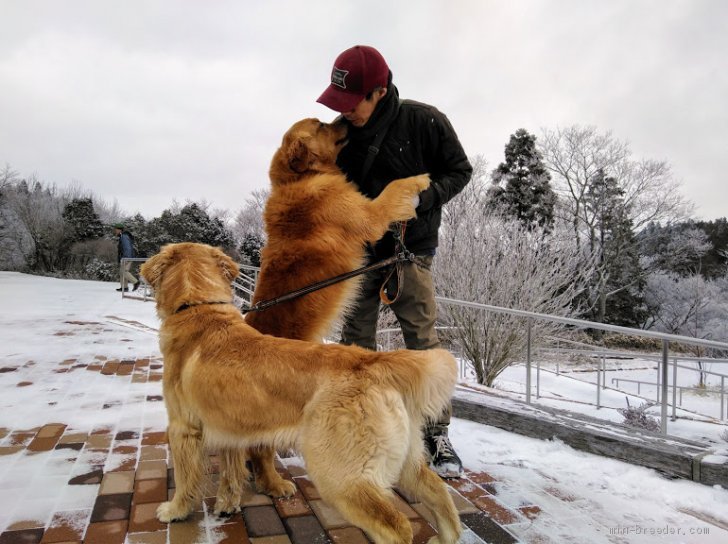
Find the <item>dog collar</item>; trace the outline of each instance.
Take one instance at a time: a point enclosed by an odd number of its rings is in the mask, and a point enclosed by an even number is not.
[[[174,313],[178,313],[195,306],[203,305],[224,304],[232,304],[228,301],[212,301],[210,302],[186,303],[183,304],[176,309]]]

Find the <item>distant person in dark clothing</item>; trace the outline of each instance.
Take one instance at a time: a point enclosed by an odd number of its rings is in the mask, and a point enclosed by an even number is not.
[[[121,263],[122,258],[133,258],[136,256],[134,246],[133,235],[125,229],[122,223],[113,224],[114,232],[118,239],[118,262]],[[128,291],[128,282],[132,283],[132,290],[136,291],[140,285],[140,281],[130,273],[132,262],[126,261],[121,272],[121,287],[116,289],[118,291]]]

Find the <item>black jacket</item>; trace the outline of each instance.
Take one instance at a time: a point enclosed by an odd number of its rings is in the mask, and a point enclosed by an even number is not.
[[[340,152],[337,162],[349,179],[357,185],[362,193],[371,198],[378,196],[389,182],[397,179],[429,172],[432,182],[430,188],[420,194],[420,204],[417,209],[418,218],[408,223],[405,236],[405,246],[417,255],[433,254],[438,244],[438,231],[441,220],[441,208],[464,188],[471,178],[472,168],[454,130],[445,115],[432,106],[409,100],[400,101],[396,87],[390,83],[386,96],[380,101],[367,124],[360,128],[349,126],[349,142]],[[369,148],[375,140],[377,134],[385,129],[386,135],[365,179],[361,175]],[[394,252],[394,239],[389,232],[374,248],[374,256],[379,259],[391,256]]]

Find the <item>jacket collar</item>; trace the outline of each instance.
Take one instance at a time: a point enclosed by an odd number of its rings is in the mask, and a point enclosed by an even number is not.
[[[398,90],[394,84],[390,83],[387,89],[387,94],[380,100],[366,125],[360,128],[349,125],[348,137],[352,140],[366,140],[372,138],[382,130],[385,130],[397,116],[399,112],[400,103]]]

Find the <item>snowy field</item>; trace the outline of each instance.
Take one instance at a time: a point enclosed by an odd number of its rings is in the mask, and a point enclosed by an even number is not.
[[[113,382],[95,373],[67,373],[50,379],[43,369],[67,360],[91,363],[101,351],[106,357],[123,358],[159,357],[156,333],[158,323],[152,303],[122,298],[111,283],[51,279],[0,271],[0,368],[18,368],[10,372],[0,372],[0,429],[28,429],[59,420],[80,432],[89,432],[105,418],[122,428],[124,421],[140,423],[147,429],[165,429],[166,418],[162,402],[140,412],[128,398],[161,394],[161,382],[132,384],[133,390],[115,391]],[[498,500],[516,507],[528,498],[545,513],[515,529],[522,542],[644,543],[648,542],[728,543],[728,491],[691,482],[665,479],[652,470],[574,450],[560,442],[532,439],[468,421],[453,420],[450,436],[468,469],[487,472],[498,481]],[[32,454],[20,453],[0,456],[0,532],[10,524],[54,503],[63,484],[54,475],[55,452]],[[614,408],[625,406],[624,393],[602,391],[602,403],[613,408],[595,409],[596,385],[544,371],[541,375],[542,403],[619,421],[621,417]],[[725,445],[719,436],[725,425],[713,417],[703,421],[681,420],[669,423],[669,431],[685,436],[704,437]],[[501,391],[523,392],[524,368],[516,366],[503,374],[497,385]],[[634,365],[648,368],[627,373],[655,380],[656,372],[648,362],[635,361]],[[119,402],[103,412],[99,404],[118,394]],[[706,413],[718,414],[711,401],[701,398],[695,402],[707,403]],[[79,509],[90,498],[78,496]],[[79,458],[79,463],[93,464],[92,460]],[[589,380],[590,376],[580,375],[579,380]]]
[[[632,359],[606,359],[606,388],[602,387],[597,398],[597,373],[584,371],[584,366],[591,367],[593,363],[571,366],[560,364],[558,375],[555,364],[546,364],[541,368],[537,398],[537,381],[536,364],[532,368],[532,402],[546,406],[585,414],[589,416],[614,422],[624,422],[624,417],[618,410],[628,406],[637,407],[645,403],[657,403],[657,387],[646,383],[656,384],[658,377],[657,363],[653,360],[636,357]],[[668,391],[668,411],[667,432],[672,435],[728,448],[728,422],[720,417],[721,409],[720,380],[714,376],[708,376],[707,387],[703,390],[686,389],[677,394],[676,421],[672,419],[672,386]],[[526,367],[522,363],[509,368],[497,378],[494,388],[525,401],[526,381]],[[695,387],[699,378],[697,370],[678,369],[677,384],[686,387]],[[659,402],[646,411],[659,424],[661,407]],[[721,367],[717,362],[709,366],[713,372],[719,372]],[[672,385],[673,373],[669,367],[668,384]],[[728,404],[728,398],[724,398],[723,415]],[[469,381],[474,384],[474,377],[469,373]],[[644,382],[638,388],[636,381]],[[724,371],[728,373],[728,364]]]

